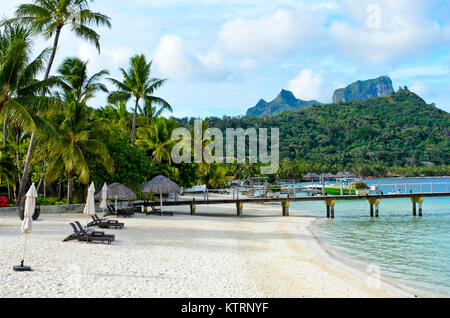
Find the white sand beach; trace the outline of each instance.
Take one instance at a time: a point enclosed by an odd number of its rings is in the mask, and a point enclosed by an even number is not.
[[[68,223],[78,220],[85,225],[84,214],[44,214],[34,224],[33,233],[29,236],[25,264],[31,266],[34,271],[29,273],[13,272],[12,267],[21,261],[24,237],[19,231],[20,221],[14,213],[0,213],[0,297],[276,297],[414,297],[411,293],[382,281],[379,287],[371,288],[369,276],[330,257],[320,246],[308,227],[316,218],[291,210],[291,217],[281,217],[281,208],[277,206],[248,205],[244,207],[244,218],[236,218],[233,205],[198,206],[196,216],[187,215],[188,207],[167,209],[182,212],[171,216],[147,216],[138,213],[134,218],[121,219],[127,225],[121,230],[104,230],[117,236],[112,245],[88,244],[76,241],[61,242],[72,230]]]

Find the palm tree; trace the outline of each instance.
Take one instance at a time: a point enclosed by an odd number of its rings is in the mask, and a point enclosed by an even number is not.
[[[142,126],[147,127],[151,125],[152,121],[156,118],[160,117],[164,111],[167,111],[172,112],[172,108],[170,106],[164,105],[158,108],[157,106],[152,105],[152,103],[148,101],[146,101],[143,107],[139,106],[138,105],[139,118],[142,125]]]
[[[4,121],[4,140],[6,145],[7,138],[5,126],[7,126],[8,120],[14,120],[16,125],[35,136],[38,130],[47,133],[52,133],[51,126],[46,123],[38,114],[56,103],[56,99],[48,97],[39,96],[42,92],[47,92],[49,87],[55,84],[55,78],[51,78],[41,81],[36,79],[38,75],[44,68],[50,51],[47,49],[40,53],[35,59],[31,59],[31,31],[27,27],[21,25],[3,22],[4,30],[0,34],[0,111],[6,109]],[[20,187],[24,190],[26,178],[20,181]]]
[[[134,142],[137,118],[137,111],[141,100],[150,105],[160,105],[166,109],[171,110],[171,106],[164,99],[151,95],[165,83],[166,79],[152,78],[150,76],[152,62],[147,63],[146,59],[144,55],[136,55],[131,58],[128,72],[121,68],[120,70],[124,80],[121,82],[115,79],[110,78],[109,80],[117,87],[117,91],[112,92],[108,97],[108,101],[111,103],[122,101],[128,102],[133,97],[135,102],[133,120],[130,141]]]
[[[173,146],[179,141],[171,139],[172,132],[178,127],[178,123],[174,120],[168,120],[164,118],[158,118],[153,121],[152,127],[141,127],[137,129],[137,136],[138,138],[135,143],[140,147],[147,151],[158,163],[166,163],[171,164],[171,153]]]
[[[92,136],[94,131],[93,112],[87,105],[87,101],[94,96],[94,93],[99,90],[107,91],[105,86],[97,81],[103,76],[108,73],[104,70],[97,73],[91,77],[87,77],[87,63],[77,58],[67,58],[58,70],[60,75],[58,84],[63,90],[57,93],[58,97],[63,101],[61,112],[56,112],[52,115],[56,125],[58,126],[58,137],[47,144],[43,151],[50,150],[49,154],[50,162],[45,176],[46,182],[52,182],[58,178],[63,172],[67,172],[68,184],[68,201],[70,205],[73,200],[72,196],[73,178],[76,174],[82,183],[88,183],[90,176],[89,167],[86,158],[87,153],[94,155],[105,167],[109,173],[113,173],[114,169],[114,165],[106,146],[102,141],[96,139]]]
[[[126,102],[121,101],[116,103],[108,105],[104,107],[100,108],[98,112],[96,112],[98,119],[105,122],[105,126],[109,128],[114,128],[111,124],[113,123],[117,125],[122,135],[124,134],[129,136],[131,124],[132,120],[131,115],[128,111]]]
[[[34,108],[43,107],[53,99],[37,96],[38,93],[46,91],[51,85],[55,84],[55,79],[53,78],[42,81],[36,79],[37,76],[43,69],[49,54],[48,48],[42,52],[32,61],[30,57],[31,53],[31,34],[30,30],[23,26],[7,24],[2,34],[0,31],[0,112],[6,107],[10,107],[10,111],[15,110],[21,112],[25,117],[29,116],[27,109],[32,107]]]
[[[212,165],[201,168],[201,175],[200,179],[203,185],[204,184],[209,188],[216,189],[221,187],[225,185],[231,178],[227,176],[228,170],[224,165],[218,164],[214,164]]]
[[[108,93],[106,86],[99,81],[106,75],[110,75],[107,70],[102,70],[89,77],[88,78],[87,67],[88,62],[85,62],[78,58],[74,57],[70,57],[65,59],[57,71],[61,75],[57,77],[57,85],[62,88],[64,94],[70,92],[72,94],[79,104],[86,104],[88,100],[94,96],[96,92],[101,91]]]
[[[8,183],[12,182],[11,183],[15,182],[15,181],[17,177],[16,172],[16,168],[14,162],[10,156],[8,156],[8,148],[4,147],[0,149],[0,179],[1,181],[5,181],[5,179]]]
[[[100,46],[99,42],[100,36],[96,31],[89,27],[91,25],[111,27],[110,18],[107,16],[97,12],[93,12],[89,9],[88,1],[84,0],[35,0],[32,4],[21,4],[16,11],[16,18],[10,20],[30,24],[36,32],[42,34],[45,38],[49,39],[54,37],[54,41],[51,55],[44,79],[48,78],[54,61],[62,29],[66,26],[72,27],[70,28],[77,36],[94,44],[100,54]]]
[[[20,5],[16,11],[16,18],[10,19],[9,21],[30,25],[36,33],[42,34],[45,38],[49,39],[54,37],[53,46],[44,78],[44,81],[48,79],[53,64],[57,49],[61,32],[65,26],[69,26],[74,33],[79,37],[95,44],[96,47],[100,53],[100,46],[99,42],[100,36],[95,30],[89,27],[91,25],[111,27],[110,18],[107,16],[97,12],[92,12],[89,8],[88,1],[84,0],[34,0],[33,3],[25,4]],[[25,192],[24,184],[27,179],[37,136],[33,133],[30,140],[25,165],[20,184],[19,195],[19,201]]]

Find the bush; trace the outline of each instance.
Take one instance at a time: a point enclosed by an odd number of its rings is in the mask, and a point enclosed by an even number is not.
[[[66,198],[62,199],[59,199],[59,197],[40,197],[36,198],[36,204],[39,205],[47,206],[48,205],[67,205],[68,203]]]
[[[360,190],[366,190],[370,189],[370,186],[367,184],[363,182],[359,182],[355,184],[355,189]]]

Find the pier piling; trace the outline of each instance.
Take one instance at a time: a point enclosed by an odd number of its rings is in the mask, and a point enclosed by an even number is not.
[[[375,217],[379,217],[379,210],[380,198],[373,197],[375,198],[369,198],[368,200],[370,207],[370,217],[374,217],[374,211],[375,213]]]
[[[240,217],[242,217],[243,207],[244,204],[242,203],[238,203],[240,202],[236,203],[237,212],[237,216]]]
[[[325,201],[327,208],[327,217],[330,218],[334,218],[334,207],[336,203],[336,201],[334,200],[327,200]]]
[[[282,208],[282,215],[286,217],[290,216],[289,215],[289,211],[290,203],[289,201],[283,201],[281,202]]]
[[[194,215],[194,214],[196,211],[196,205],[192,203],[190,205],[190,214],[193,215]]]
[[[424,197],[420,197],[416,196],[417,197],[411,197],[411,199],[413,206],[413,216],[417,216],[417,209],[416,205],[418,205],[419,215],[421,218],[423,215],[422,208],[422,204],[424,201]]]

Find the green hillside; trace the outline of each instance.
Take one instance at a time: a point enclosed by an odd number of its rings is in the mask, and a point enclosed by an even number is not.
[[[226,128],[273,127],[280,127],[280,150],[282,159],[287,158],[305,160],[339,168],[352,167],[356,165],[372,165],[376,164],[387,167],[398,166],[417,166],[434,164],[440,166],[450,164],[450,114],[433,106],[427,104],[418,96],[407,90],[400,90],[390,96],[363,101],[317,106],[310,108],[286,112],[273,116],[250,117],[234,118],[228,117],[220,118],[210,118],[212,126],[225,130]]]

